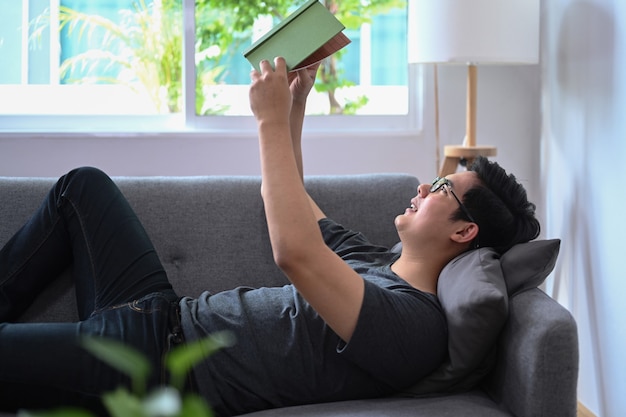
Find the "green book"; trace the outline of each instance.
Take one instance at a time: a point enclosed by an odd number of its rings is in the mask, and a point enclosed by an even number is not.
[[[267,59],[273,64],[274,57],[281,56],[285,58],[288,71],[300,69],[311,65],[331,55],[350,43],[350,39],[343,33],[345,26],[321,3],[317,0],[309,0],[289,16],[274,27],[243,52],[244,56],[258,71],[260,60]]]

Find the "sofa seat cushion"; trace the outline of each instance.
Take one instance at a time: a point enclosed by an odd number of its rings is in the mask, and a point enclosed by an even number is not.
[[[245,417],[345,417],[454,417],[468,415],[468,410],[471,410],[471,416],[490,417],[508,417],[512,416],[507,411],[498,407],[483,391],[475,390],[467,393],[452,395],[424,397],[418,399],[393,397],[376,399],[357,400],[282,408],[246,414]]]

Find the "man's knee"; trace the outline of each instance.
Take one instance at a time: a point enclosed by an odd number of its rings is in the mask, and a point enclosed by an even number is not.
[[[92,193],[103,194],[107,192],[107,189],[117,189],[111,178],[103,171],[94,167],[86,166],[78,168],[72,170],[62,177],[57,183],[57,197],[69,197],[69,195],[80,195],[84,196]],[[57,200],[59,204],[61,200]]]
[[[79,178],[87,182],[98,182],[103,180],[110,181],[110,177],[103,171],[98,168],[89,166],[82,167],[76,168],[67,173],[66,177],[71,178]]]

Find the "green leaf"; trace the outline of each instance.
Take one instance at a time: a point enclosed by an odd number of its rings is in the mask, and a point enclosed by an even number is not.
[[[101,338],[87,337],[82,340],[83,346],[93,355],[119,371],[127,375],[131,378],[134,393],[138,395],[144,395],[146,380],[151,370],[151,364],[145,356],[138,351],[117,341]]]
[[[179,417],[213,417],[214,415],[211,408],[207,404],[204,399],[197,395],[193,394],[187,394],[183,399],[183,406],[182,411]]]
[[[103,395],[102,400],[111,417],[148,417],[144,412],[142,403],[141,403],[140,399],[133,395],[123,388],[118,388],[117,390]]]
[[[171,385],[181,391],[184,387],[184,381],[186,376],[193,366],[205,359],[219,349],[234,345],[234,338],[230,332],[217,332],[206,338],[182,345],[170,351],[167,355],[165,361],[166,366],[171,374]]]
[[[47,411],[39,411],[33,412],[24,410],[20,410],[17,414],[17,417],[96,417],[93,413],[84,410],[73,408],[59,408],[59,409]]]

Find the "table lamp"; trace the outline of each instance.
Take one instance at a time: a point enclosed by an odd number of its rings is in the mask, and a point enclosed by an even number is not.
[[[540,0],[408,0],[408,63],[462,64],[467,66],[466,136],[462,146],[445,146],[444,151],[444,159],[439,172],[440,177],[456,171],[459,164],[469,164],[477,156],[495,156],[497,149],[492,146],[480,146],[476,145],[477,81],[477,66],[485,64],[503,64],[507,65],[536,64],[539,60],[539,20]]]

